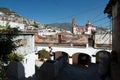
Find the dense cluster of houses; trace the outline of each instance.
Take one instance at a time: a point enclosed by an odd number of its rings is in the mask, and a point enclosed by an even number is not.
[[[101,34],[95,35],[96,30],[96,26],[95,28],[90,21],[87,22],[85,26],[77,26],[76,24],[76,20],[74,17],[72,20],[72,31],[64,30],[57,30],[49,28],[45,28],[44,25],[40,24],[38,26],[40,27],[35,27],[34,25],[30,25],[35,23],[35,22],[31,20],[28,20],[22,17],[16,17],[14,14],[16,13],[9,15],[10,16],[3,14],[5,13],[0,12],[0,25],[6,26],[4,25],[8,24],[12,27],[17,27],[22,31],[26,33],[26,32],[29,33],[34,33],[35,35],[35,43],[65,43],[72,44],[70,43],[77,45],[75,44],[79,45],[83,45],[89,43],[88,38],[95,39],[93,40],[97,42],[95,43],[102,44],[111,44],[112,40],[111,37],[112,37],[110,32],[110,37],[107,36],[109,35],[108,33],[106,37],[106,32],[105,34]],[[0,27],[0,29],[4,29],[4,27]]]
[[[118,0],[110,0],[107,6],[106,7],[104,12],[109,14],[112,18],[113,28],[113,34],[112,32],[113,36],[113,42],[111,42],[112,44],[112,49],[113,53],[111,55],[112,59],[111,61],[110,70],[111,76],[113,80],[119,80],[120,78],[119,73],[120,75],[120,69],[119,71],[120,64],[119,66],[120,60],[120,48],[119,44],[120,36],[119,37],[120,31],[120,26],[119,28],[120,22],[120,1]],[[23,49],[25,50],[18,49],[18,53],[20,50],[23,54],[24,53],[25,58],[24,61],[25,75],[25,77],[29,77],[33,75],[34,73],[35,75],[35,67],[30,65],[35,65],[35,64],[34,60],[36,59],[34,52],[34,37],[35,39],[35,41],[37,41],[42,38],[44,42],[47,34],[47,38],[49,35],[49,39],[51,39],[51,34],[52,36],[59,32],[50,30],[51,29],[45,29],[43,30],[39,30],[36,36],[35,37],[33,36],[35,34],[31,34],[25,33],[23,34],[19,37],[17,38],[22,38],[21,44],[24,44],[23,47],[27,47]],[[84,28],[78,27],[76,26],[75,19],[72,20],[73,28],[72,33],[68,33],[73,35],[84,34],[89,34],[93,33],[95,29],[89,21]],[[19,29],[24,29],[24,24],[19,24],[13,21],[9,22],[12,27],[13,24],[13,27],[22,27]],[[1,16],[4,14],[0,12],[0,25],[4,25],[3,26],[9,21],[7,20]],[[102,35],[98,36],[97,35],[98,39],[103,39],[107,40],[108,39],[104,37],[107,35],[107,37],[111,39],[111,36],[106,34]],[[64,35],[63,36],[63,32],[61,32],[57,35],[59,35],[57,38],[58,39],[59,38],[64,38],[62,39],[68,38]],[[71,39],[71,42],[73,39],[77,39],[76,36],[73,36],[74,38]],[[55,40],[56,38],[57,37],[53,37],[52,41],[53,40]],[[64,32],[64,34],[68,34],[67,32]],[[3,27],[0,27],[0,29],[3,29]],[[31,30],[34,27],[30,27]],[[77,37],[81,38],[81,36],[77,36]],[[46,34],[43,33],[46,31]],[[70,39],[69,37],[68,41]],[[71,35],[66,35],[69,36]],[[13,17],[12,15],[11,17]],[[17,24],[19,25],[16,25]],[[31,48],[33,49],[30,49]]]

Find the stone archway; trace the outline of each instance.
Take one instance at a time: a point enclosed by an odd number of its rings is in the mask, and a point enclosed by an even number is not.
[[[68,64],[69,62],[69,57],[68,53],[67,53],[63,51],[55,51],[53,55],[54,55],[54,60],[58,59],[62,54],[66,54],[68,56],[67,61]]]
[[[78,65],[79,64],[83,65],[87,65],[91,62],[91,58],[90,55],[89,55],[85,53],[78,53],[80,52],[73,54],[72,57],[73,61],[73,65]]]
[[[55,51],[54,54],[54,60],[55,60],[61,56],[62,55],[62,51]]]
[[[74,53],[72,56],[72,64],[74,65],[78,65],[78,55],[81,53]]]
[[[88,66],[91,62],[91,58],[90,55],[84,53],[80,53],[78,57],[78,64],[80,64],[80,65],[88,67]]]
[[[110,52],[103,50],[102,51],[98,51],[95,56],[96,58],[96,63],[99,63],[100,61],[100,57],[105,56],[106,56],[106,58],[110,58]],[[107,57],[107,56],[108,56],[109,57]]]

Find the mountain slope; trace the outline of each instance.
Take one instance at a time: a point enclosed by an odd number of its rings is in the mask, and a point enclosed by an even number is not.
[[[16,12],[12,11],[9,9],[8,8],[4,8],[0,7],[0,12],[4,13],[6,15],[15,15],[16,17],[20,17]]]
[[[47,26],[51,26],[61,28],[61,29],[68,30],[72,31],[72,24],[70,23],[54,23],[50,24],[46,24]]]

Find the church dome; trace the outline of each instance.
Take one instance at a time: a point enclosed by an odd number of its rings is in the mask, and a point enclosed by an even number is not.
[[[92,24],[89,20],[86,25],[87,27],[92,26]]]

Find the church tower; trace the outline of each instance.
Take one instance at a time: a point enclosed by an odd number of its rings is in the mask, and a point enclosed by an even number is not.
[[[86,25],[88,27],[92,27],[92,25],[90,21],[88,21]]]
[[[76,30],[75,32],[76,28],[76,19],[74,17],[72,20],[72,33],[75,34]]]

